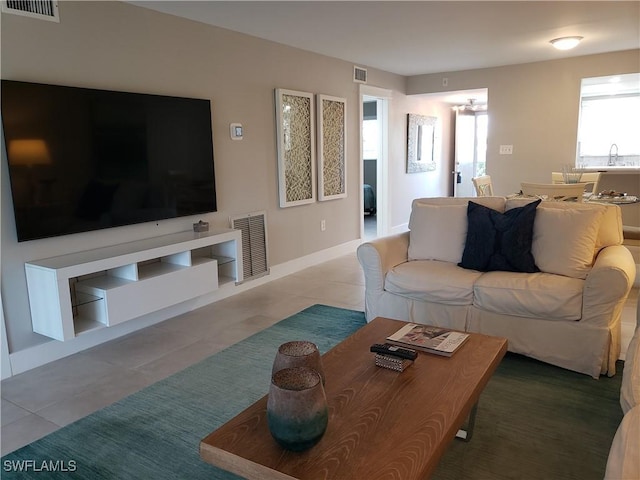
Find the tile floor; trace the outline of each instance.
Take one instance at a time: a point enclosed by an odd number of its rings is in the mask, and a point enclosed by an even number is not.
[[[314,304],[319,303],[363,311],[364,278],[354,253],[309,268],[123,337],[8,379],[1,383],[1,455],[8,453],[209,356],[294,313]],[[623,350],[625,350],[635,325],[635,311],[638,301],[638,290],[636,287],[625,307],[623,326]]]
[[[377,215],[364,215],[364,239],[367,240],[375,238],[377,235]]]
[[[307,307],[318,303],[356,310],[364,310],[364,278],[354,253],[303,270],[222,300],[210,305],[2,381],[1,386],[1,449],[2,455],[10,452],[205,358]]]

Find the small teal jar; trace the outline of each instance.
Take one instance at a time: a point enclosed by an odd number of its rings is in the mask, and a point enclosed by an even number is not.
[[[326,398],[320,374],[315,370],[308,367],[295,367],[280,370],[273,374],[267,402],[267,417],[269,429],[273,437],[283,448],[293,451],[304,451],[315,445],[322,437],[326,430],[328,422],[328,410]]]

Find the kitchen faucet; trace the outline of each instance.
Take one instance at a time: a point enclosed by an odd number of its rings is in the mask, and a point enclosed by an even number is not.
[[[617,144],[613,143],[610,148],[609,154],[608,165],[609,166],[614,166],[617,164],[618,156],[618,148]],[[615,157],[612,156],[612,152],[614,147],[615,147]]]

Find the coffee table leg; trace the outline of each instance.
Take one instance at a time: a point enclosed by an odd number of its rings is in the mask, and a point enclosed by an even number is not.
[[[472,408],[468,418],[466,427],[460,428],[456,434],[456,437],[466,442],[470,441],[472,436],[474,427],[476,414],[477,412],[478,402],[476,402]]]

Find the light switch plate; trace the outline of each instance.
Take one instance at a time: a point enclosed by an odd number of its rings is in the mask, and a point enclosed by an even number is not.
[[[243,128],[242,124],[238,123],[231,123],[230,126],[230,135],[232,140],[242,140],[243,138]]]

